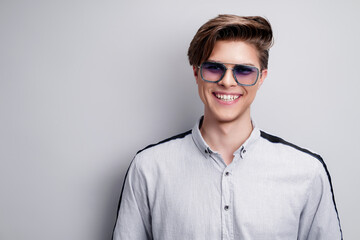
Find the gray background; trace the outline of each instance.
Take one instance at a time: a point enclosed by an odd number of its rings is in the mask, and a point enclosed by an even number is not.
[[[204,1],[165,1],[37,1],[0,0],[0,207],[0,240],[46,239],[89,240],[110,239],[124,175],[135,152],[147,145],[191,128],[202,112],[202,104],[197,95],[196,85],[186,55],[188,46],[199,25],[220,13],[231,13],[241,15],[259,15],[267,17],[272,24],[275,36],[275,44],[270,53],[269,75],[259,92],[253,108],[253,117],[260,128],[306,148],[319,152],[327,163],[333,179],[335,193],[345,239],[356,239],[359,235],[359,153],[359,81],[360,27],[359,3],[355,0],[331,1]]]

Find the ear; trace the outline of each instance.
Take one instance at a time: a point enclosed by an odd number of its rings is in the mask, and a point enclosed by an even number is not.
[[[198,82],[198,75],[199,69],[195,66],[193,64],[193,72],[196,82],[197,84]]]
[[[260,88],[264,81],[267,76],[268,71],[269,70],[266,69],[262,70],[261,76],[259,80],[258,79],[258,83],[257,86],[258,84],[258,89]]]

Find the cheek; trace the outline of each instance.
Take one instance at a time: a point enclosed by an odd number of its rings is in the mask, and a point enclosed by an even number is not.
[[[253,102],[253,101],[255,97],[257,92],[258,86],[256,85],[255,87],[254,85],[252,89],[248,89],[247,92],[248,100],[250,103]]]
[[[205,82],[198,82],[198,93],[201,99],[204,103],[207,102],[208,98],[211,97],[209,93],[209,91],[206,85],[206,84],[203,83]],[[203,81],[201,80],[197,79],[199,80],[197,81]]]
[[[204,89],[202,85],[200,83],[198,86],[198,93],[202,101],[204,102],[205,98],[204,100]]]

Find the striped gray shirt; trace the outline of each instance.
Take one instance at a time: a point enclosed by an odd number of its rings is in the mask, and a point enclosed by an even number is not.
[[[203,139],[199,130],[200,119],[192,130],[149,146],[137,153],[130,166],[126,175],[120,199],[118,216],[113,235],[113,240],[143,240],[147,239],[166,240],[217,240],[221,239],[272,240],[306,239],[313,240],[342,240],[342,234],[329,173],[324,162],[320,156],[262,131],[255,127],[247,140],[234,154],[232,164],[226,165],[220,155],[209,147]]]

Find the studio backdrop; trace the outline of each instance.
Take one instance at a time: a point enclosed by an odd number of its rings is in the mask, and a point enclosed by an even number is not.
[[[358,226],[359,204],[359,174],[360,96],[359,60],[360,52],[359,4],[356,0],[333,1],[265,1],[260,0],[238,1],[233,0],[217,1],[114,0],[92,1],[0,0],[0,240],[65,240],[101,240],[110,239],[115,221],[117,206],[125,173],[136,151],[150,144],[190,129],[201,115],[203,106],[197,94],[197,87],[187,57],[187,49],[194,34],[203,23],[221,13],[265,16],[271,23],[274,31],[275,43],[270,52],[268,76],[258,94],[252,109],[252,116],[258,127],[268,132],[282,137],[288,141],[321,154],[328,166],[333,182],[335,195],[345,239],[357,239],[360,234]]]

